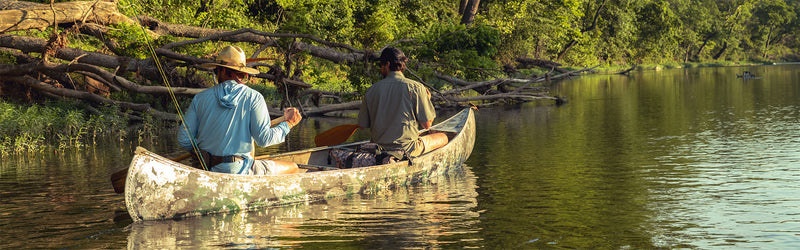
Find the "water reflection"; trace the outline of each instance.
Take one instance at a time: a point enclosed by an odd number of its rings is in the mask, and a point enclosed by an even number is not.
[[[97,153],[78,150],[50,151],[35,154],[23,155],[19,157],[4,157],[0,169],[0,234],[0,248],[7,249],[30,248],[59,248],[73,246],[82,246],[82,248],[102,248],[113,247],[116,243],[106,240],[114,237],[109,234],[119,233],[110,218],[114,210],[124,209],[123,198],[107,190],[107,165],[114,162],[112,157],[91,157]],[[105,241],[96,241],[100,238]]]
[[[329,200],[275,207],[256,211],[189,218],[181,221],[150,221],[129,225],[128,249],[151,249],[185,247],[264,248],[324,248],[328,249],[343,248],[428,248],[481,246],[474,227],[479,217],[476,207],[475,177],[468,166],[456,168],[451,174],[431,183],[392,190],[386,190],[376,195],[357,195],[350,197],[341,197]]]
[[[800,129],[800,106],[768,107],[753,111],[743,119],[709,119],[707,125],[695,132],[682,136],[661,139],[671,152],[657,159],[660,166],[673,166],[669,172],[686,173],[678,176],[662,172],[660,180],[654,180],[654,200],[659,201],[650,204],[663,215],[655,218],[655,223],[674,226],[679,229],[666,235],[660,234],[657,239],[663,242],[677,241],[670,236],[677,233],[686,236],[682,240],[703,248],[718,246],[759,247],[765,244],[779,244],[786,247],[800,245],[800,220],[797,216],[797,209],[800,205],[800,198],[795,195],[800,189],[796,183],[800,174],[796,168],[800,163],[800,137],[795,136]]]
[[[614,75],[593,75],[555,85],[558,95],[567,96],[570,102],[562,107],[523,107],[519,109],[496,109],[480,112],[476,147],[468,163],[473,166],[478,179],[478,203],[484,219],[480,223],[486,244],[506,248],[626,248],[641,249],[664,248],[797,248],[800,223],[797,214],[800,172],[797,168],[800,144],[797,134],[800,129],[800,69],[795,65],[790,67],[757,67],[749,70],[764,78],[745,81],[734,77],[742,68],[675,69],[658,72],[639,72],[630,77]]]
[[[706,68],[635,72],[629,77],[616,75],[592,75],[554,84],[555,95],[566,96],[569,102],[562,106],[525,106],[482,109],[476,113],[477,130],[475,147],[462,176],[456,174],[440,181],[368,196],[357,196],[272,208],[254,212],[198,217],[177,221],[149,222],[138,224],[113,219],[126,211],[122,195],[114,194],[107,177],[128,165],[135,145],[142,145],[158,153],[175,153],[174,131],[161,138],[139,142],[106,142],[96,147],[62,152],[47,150],[34,155],[0,156],[0,248],[272,248],[462,248],[519,249],[560,248],[595,249],[647,249],[670,248],[711,249],[745,248],[800,249],[800,197],[800,135],[800,64],[774,67]],[[263,153],[283,152],[313,146],[313,136],[336,125],[352,123],[353,119],[308,120],[282,145],[258,150]],[[743,81],[734,76],[747,69],[763,78]],[[360,131],[351,140],[365,139],[367,135]]]

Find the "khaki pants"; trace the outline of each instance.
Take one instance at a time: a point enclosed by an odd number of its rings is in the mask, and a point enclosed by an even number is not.
[[[281,161],[259,160],[255,160],[249,171],[248,175],[270,175],[291,174],[299,172],[299,168],[296,163],[290,162]]]
[[[428,152],[432,151],[441,147],[448,143],[448,137],[443,133],[433,133],[420,137],[412,144],[408,154],[411,157],[415,157]]]

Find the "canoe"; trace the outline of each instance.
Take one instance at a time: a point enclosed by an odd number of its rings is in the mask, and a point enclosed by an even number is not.
[[[125,201],[128,212],[134,221],[173,219],[210,214],[250,210],[277,205],[316,200],[358,193],[365,194],[374,193],[381,190],[414,184],[446,175],[449,169],[462,164],[470,155],[474,145],[475,135],[475,123],[472,109],[466,108],[448,119],[430,128],[427,132],[445,132],[450,140],[445,146],[412,159],[390,164],[348,169],[337,169],[334,161],[328,159],[329,151],[336,148],[354,149],[367,141],[288,152],[271,156],[265,159],[297,162],[302,168],[311,170],[304,173],[281,175],[254,176],[218,173],[197,169],[155,154],[141,147],[137,148],[129,168],[125,186]]]

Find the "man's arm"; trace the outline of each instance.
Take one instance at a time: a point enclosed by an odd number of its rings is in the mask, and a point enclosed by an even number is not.
[[[255,142],[259,146],[264,147],[284,142],[286,136],[290,131],[289,121],[279,123],[278,126],[271,127],[270,119],[265,101],[261,98],[256,104],[252,114],[250,123],[251,134]]]
[[[366,96],[365,96],[360,105],[359,109],[358,120],[358,124],[360,129],[367,129],[371,127],[371,121],[369,115],[368,107],[366,101]]]
[[[418,124],[424,128],[424,129],[428,129],[432,126],[434,118],[436,117],[435,109],[431,101],[430,92],[422,84],[418,84],[418,94],[416,96],[417,107],[415,111],[416,112],[417,120]]]

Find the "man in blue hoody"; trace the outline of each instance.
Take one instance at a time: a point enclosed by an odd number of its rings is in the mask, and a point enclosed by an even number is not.
[[[209,170],[216,172],[239,174],[270,174],[270,170],[276,166],[274,162],[263,160],[254,160],[250,154],[254,143],[263,147],[283,142],[293,126],[300,122],[301,116],[296,108],[287,108],[284,112],[285,121],[272,128],[265,100],[261,94],[245,85],[248,74],[259,74],[258,69],[247,67],[244,51],[240,47],[228,46],[221,51],[214,63],[204,63],[201,67],[214,70],[218,84],[197,94],[184,115],[185,130],[182,126],[177,136],[180,146],[194,153],[192,139],[199,149]]]

